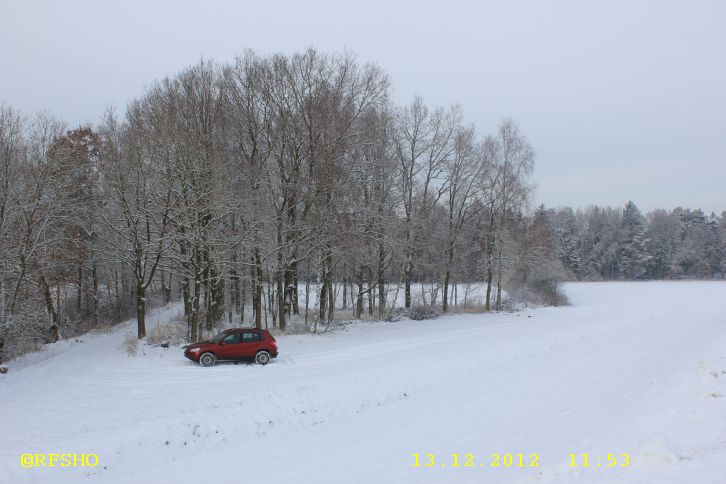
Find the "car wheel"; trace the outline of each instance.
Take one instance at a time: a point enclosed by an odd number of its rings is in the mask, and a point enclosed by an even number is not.
[[[266,365],[270,360],[270,356],[269,352],[262,350],[264,351],[259,351],[255,356],[255,362],[260,365]]]
[[[207,367],[215,365],[216,361],[216,358],[214,354],[210,353],[205,353],[203,354],[202,354],[199,361],[201,365],[202,366]]]

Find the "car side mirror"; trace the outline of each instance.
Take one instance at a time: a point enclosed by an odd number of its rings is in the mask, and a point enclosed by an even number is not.
[[[224,345],[224,341],[222,340],[221,339],[219,343],[217,343],[221,346]]]

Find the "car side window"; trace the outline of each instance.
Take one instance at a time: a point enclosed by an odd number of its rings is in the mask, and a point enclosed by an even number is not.
[[[255,332],[245,332],[244,334],[243,332],[243,337],[242,342],[255,342],[260,341],[260,334]]]
[[[240,343],[239,342],[239,333],[234,333],[236,334],[231,334],[225,337],[223,341],[225,345],[234,344]]]

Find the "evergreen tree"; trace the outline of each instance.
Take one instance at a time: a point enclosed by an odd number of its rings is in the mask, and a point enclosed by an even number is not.
[[[558,244],[558,254],[561,261],[568,270],[579,277],[581,277],[582,271],[582,260],[580,238],[580,231],[577,220],[572,209],[568,207],[559,209],[555,217],[555,232]]]
[[[648,270],[648,277],[658,279],[670,278],[674,276],[672,269],[673,260],[678,246],[682,229],[682,224],[675,212],[668,212],[662,209],[658,209],[648,214],[647,218],[648,224],[648,242],[646,246],[648,252],[650,256],[650,262]]]
[[[628,201],[625,206],[619,228],[618,233],[618,238],[617,257],[618,267],[621,277],[628,279],[636,279],[644,276],[650,261],[650,257],[646,249],[646,245],[648,241],[644,218],[633,201]]]

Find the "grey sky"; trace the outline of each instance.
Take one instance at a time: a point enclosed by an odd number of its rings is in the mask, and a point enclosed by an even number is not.
[[[505,116],[515,118],[536,149],[536,204],[583,206],[589,203],[619,205],[632,198],[642,210],[679,205],[719,212],[726,209],[726,1],[520,1],[478,2],[310,1],[268,2],[180,1],[59,1],[6,0],[0,4],[0,99],[27,113],[46,110],[71,123],[97,122],[108,104],[121,108],[154,80],[173,74],[204,57],[226,62],[248,47],[263,53],[299,51],[311,45],[325,51],[354,50],[361,60],[379,63],[391,76],[397,102],[406,102],[418,93],[430,104],[462,103],[468,120],[475,122],[482,133],[494,132],[498,121]]]

